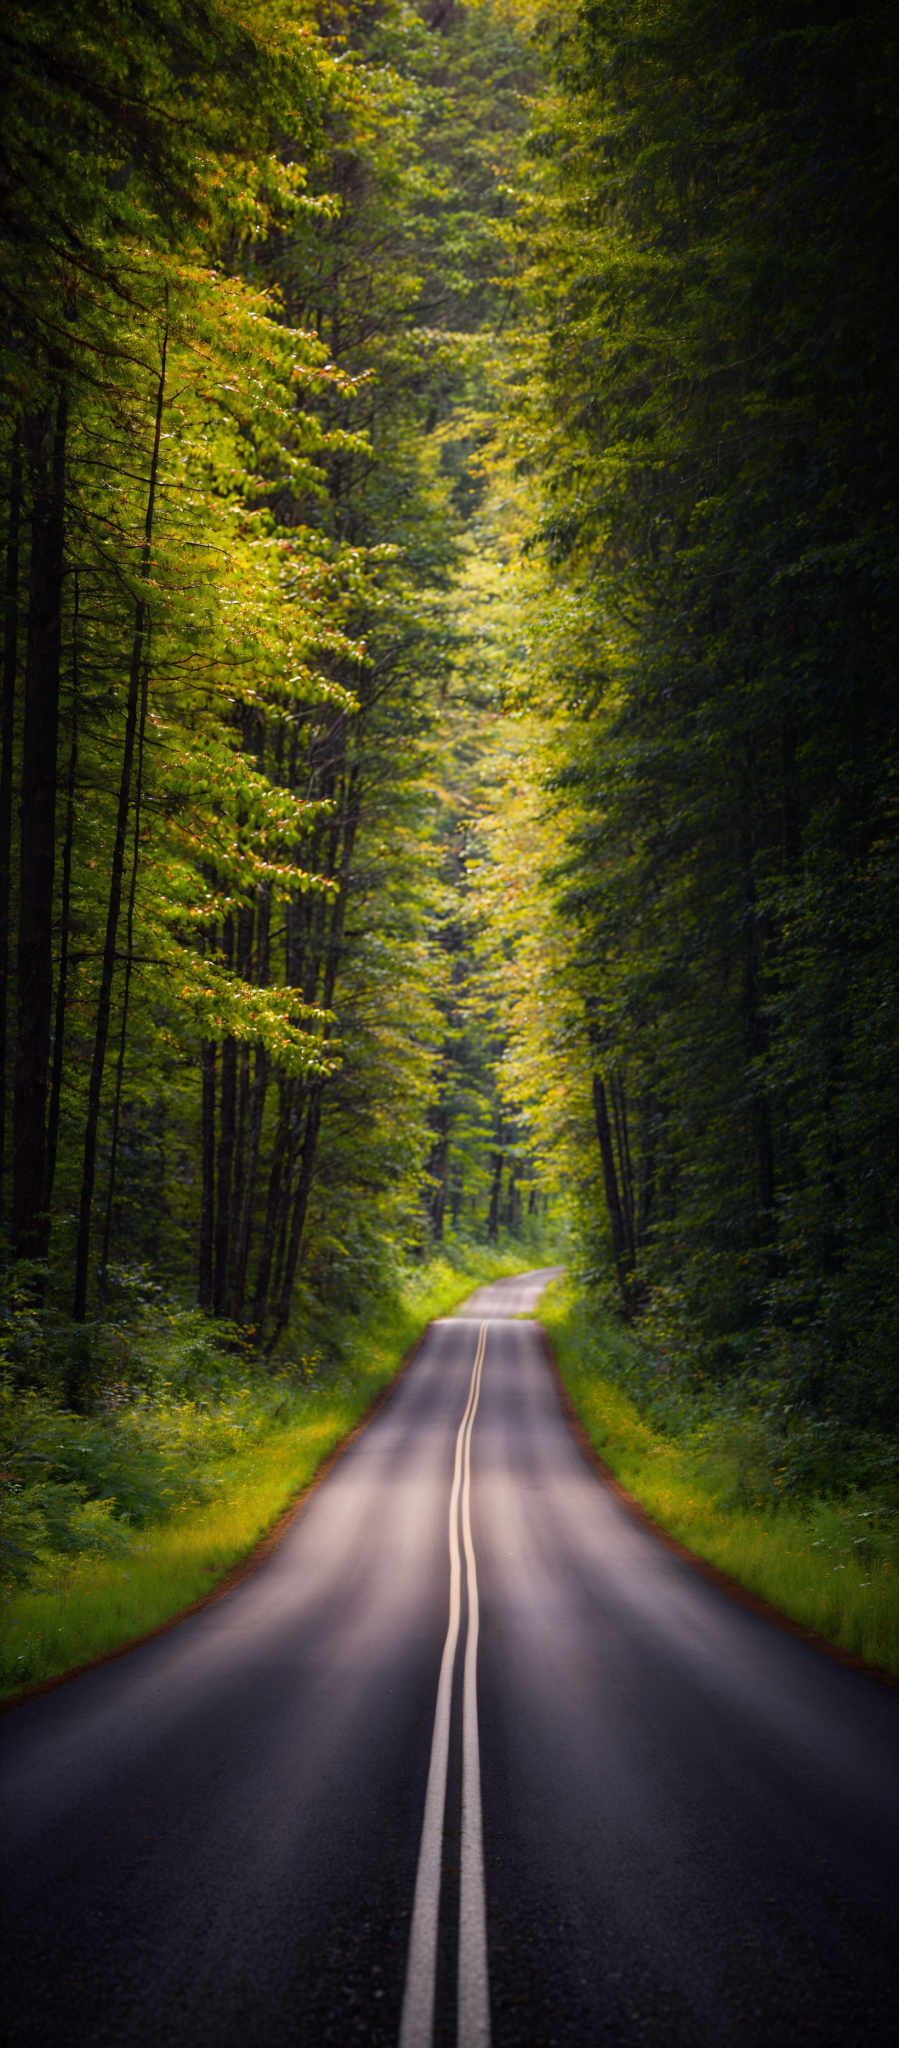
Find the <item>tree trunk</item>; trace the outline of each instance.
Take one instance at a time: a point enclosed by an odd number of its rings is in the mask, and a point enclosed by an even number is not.
[[[235,1134],[237,1051],[234,1039],[230,1037],[222,1043],[218,1142],[213,1308],[217,1317],[226,1314]],[[227,966],[232,967],[234,952],[234,918],[230,913],[225,920],[223,930],[223,954]]]
[[[73,1310],[75,1321],[83,1321],[86,1316],[92,1212],[101,1093],[110,1024],[118,926],[120,914],[134,755],[145,657],[145,640],[150,613],[143,595],[136,604],[131,653],[125,732],[107,911],[106,929],[88,1096],[76,1255],[75,1289]],[[168,327],[162,335],[160,372],[157,385],[154,434],[139,574],[145,583],[150,568],[154,515],[165,392]]]
[[[630,1278],[631,1268],[628,1261],[627,1238],[617,1174],[613,1141],[605,1085],[599,1072],[594,1070],[592,1086],[595,1125],[598,1139],[616,1275],[624,1307],[628,1312],[630,1307]]]
[[[46,1117],[49,1086],[52,1008],[56,792],[64,554],[67,393],[62,389],[53,408],[26,423],[25,437],[33,488],[21,791],[22,799],[20,909],[18,956],[18,1021],[15,1089],[12,1235],[15,1252],[27,1258],[44,1258],[49,1245],[49,1218],[46,1209]]]
[[[233,1320],[239,1320],[242,1289],[238,1266],[250,1157],[250,1047],[242,1042],[237,1052],[236,1077],[236,1112],[228,1261],[227,1313]],[[251,906],[241,906],[237,918],[237,971],[244,983],[250,985],[252,976],[254,912]]]
[[[141,839],[144,755],[148,707],[151,627],[148,622],[146,659],[143,663],[135,774],[133,846],[126,921],[126,945],[120,1028],[114,1093],[113,1112],[103,1237],[100,1261],[101,1283],[104,1289],[109,1262],[121,1116],[122,1096],[133,961],[134,919]]]
[[[491,1155],[491,1182],[487,1221],[487,1241],[492,1244],[496,1242],[499,1228],[500,1202],[503,1168],[505,1155],[502,1146],[502,1129],[501,1124],[498,1135],[499,1141],[496,1148]]]
[[[48,1213],[51,1209],[58,1145],[67,999],[68,995],[71,888],[74,845],[75,809],[79,732],[79,579],[76,570],[73,579],[72,652],[72,705],[66,793],[66,812],[62,859],[60,910],[60,947],[55,1009],[52,1066],[47,1132],[45,1180],[45,1207]]]
[[[635,1202],[629,1137],[627,1105],[624,1087],[618,1074],[610,1076],[609,1091],[611,1098],[618,1157],[620,1201],[625,1253],[628,1271],[633,1271],[636,1258]]]
[[[290,1085],[282,1075],[279,1081],[280,1104],[270,1163],[266,1208],[254,1299],[253,1319],[257,1332],[261,1333],[267,1320],[272,1273],[279,1223],[285,1196],[285,1170],[287,1159],[291,1094]]]
[[[359,770],[354,766],[346,779],[335,833],[331,834],[332,848],[328,872],[337,873],[339,844],[339,889],[332,902],[330,922],[323,926],[317,950],[324,962],[320,1003],[326,1011],[332,1010],[340,959],[348,893],[350,867],[359,817]],[[313,1177],[322,1110],[323,1081],[319,1078],[309,1085],[298,1182],[293,1193],[289,1232],[285,1238],[284,1259],[278,1282],[278,1303],[275,1326],[267,1348],[269,1356],[287,1323]],[[322,899],[322,916],[326,919],[326,907]],[[311,1001],[314,995],[307,993],[306,1000]],[[307,990],[311,987],[307,971]]]
[[[202,1309],[211,1312],[213,1300],[213,1260],[215,1204],[215,1113],[216,1091],[216,1047],[214,1041],[204,1040],[201,1049],[201,1201],[199,1263],[199,1302]]]
[[[239,1216],[232,1259],[232,1297],[231,1314],[236,1321],[243,1321],[254,1198],[257,1187],[265,1104],[270,1070],[269,1056],[264,1044],[256,1047],[254,1076],[249,1104],[247,1153]],[[263,885],[258,892],[256,920],[257,937],[256,958],[256,982],[259,987],[267,986],[269,978],[269,943],[270,897],[268,885]]]
[[[5,1181],[9,978],[9,945],[11,910],[13,761],[18,650],[19,598],[19,546],[22,500],[22,463],[21,434],[18,426],[14,433],[11,452],[6,559],[2,717],[0,721],[0,885],[0,1227],[3,1221]]]
[[[427,1200],[432,1232],[435,1242],[439,1243],[443,1240],[447,1193],[447,1177],[450,1143],[445,1111],[440,1111],[441,1128],[435,1138],[430,1157],[427,1163],[427,1173],[433,1184],[428,1193]]]
[[[306,1113],[298,1183],[294,1194],[290,1233],[281,1277],[275,1325],[267,1349],[269,1356],[288,1322],[301,1240],[312,1186],[321,1119],[323,1082],[317,1081],[310,1090]]]

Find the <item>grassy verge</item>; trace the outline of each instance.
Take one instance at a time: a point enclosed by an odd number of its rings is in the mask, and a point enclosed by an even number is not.
[[[553,1284],[539,1308],[572,1403],[595,1449],[626,1488],[665,1530],[760,1598],[854,1656],[899,1678],[899,1532],[889,1489],[853,1487],[783,1499],[783,1477],[789,1472],[790,1443],[774,1441],[756,1414],[682,1408],[664,1425],[626,1385],[646,1377],[634,1366],[639,1347],[629,1333],[581,1299],[568,1281]]]
[[[501,1252],[472,1251],[438,1259],[412,1274],[366,1325],[344,1333],[339,1359],[305,1358],[271,1378],[221,1349],[221,1334],[195,1316],[174,1316],[135,1339],[127,1376],[102,1387],[94,1415],[76,1419],[46,1399],[6,1394],[1,1417],[0,1480],[5,1480],[5,1585],[0,1592],[0,1697],[6,1697],[79,1666],[155,1629],[204,1596],[254,1547],[368,1409],[430,1320],[449,1311],[482,1281],[519,1270],[536,1259],[517,1246]]]

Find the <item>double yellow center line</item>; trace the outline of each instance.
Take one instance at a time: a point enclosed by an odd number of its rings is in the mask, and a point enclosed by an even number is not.
[[[479,1609],[476,1563],[471,1527],[471,1437],[479,1399],[488,1324],[480,1327],[465,1411],[457,1434],[448,1526],[450,1569],[449,1617],[441,1662],[413,1908],[398,2048],[429,2048],[433,2034],[441,1862],[449,1752],[452,1686],[461,1622],[462,1558],[465,1566],[467,1609],[462,1691],[462,1804],[458,1959],[457,2048],[489,2048],[490,2035],[477,1692]]]

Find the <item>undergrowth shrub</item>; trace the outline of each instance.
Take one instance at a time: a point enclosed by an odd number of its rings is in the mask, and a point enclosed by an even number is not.
[[[658,1300],[637,1330],[622,1323],[609,1306],[566,1282],[553,1291],[552,1322],[564,1321],[569,1348],[578,1355],[581,1373],[600,1375],[605,1383],[626,1395],[641,1419],[677,1449],[706,1492],[725,1509],[775,1509],[788,1503],[800,1509],[810,1503],[849,1503],[863,1496],[874,1503],[868,1511],[879,1529],[887,1530],[899,1512],[899,1443],[877,1430],[850,1423],[841,1413],[819,1412],[800,1398],[789,1377],[772,1369],[770,1357],[723,1380],[710,1368],[709,1355],[694,1343],[679,1349],[680,1317],[665,1299]]]
[[[569,1282],[551,1289],[540,1308],[573,1403],[592,1442],[619,1478],[655,1520],[691,1549],[788,1615],[878,1668],[899,1675],[899,1448],[882,1432],[851,1425],[845,1416],[812,1413],[781,1380],[746,1374],[723,1387],[711,1374],[707,1385],[695,1357],[685,1364],[671,1348],[660,1359],[643,1337]]]
[[[166,1511],[176,1500],[201,1498],[203,1489],[190,1431],[173,1411],[154,1414],[133,1402],[121,1406],[121,1386],[116,1407],[86,1417],[71,1414],[51,1398],[31,1390],[17,1396],[6,1382],[0,1391],[0,1580],[27,1581],[49,1554],[69,1555],[85,1550],[114,1549],[127,1540],[126,1530],[139,1528]]]
[[[239,1461],[268,1439],[299,1425],[317,1429],[320,1409],[387,1380],[423,1323],[463,1292],[466,1268],[512,1268],[515,1255],[491,1255],[464,1247],[397,1278],[396,1293],[382,1298],[377,1331],[353,1315],[312,1332],[294,1325],[280,1357],[269,1368],[252,1350],[251,1333],[165,1302],[158,1287],[137,1270],[123,1269],[110,1277],[102,1318],[87,1327],[91,1358],[89,1412],[76,1414],[64,1406],[65,1358],[41,1391],[26,1382],[47,1335],[27,1290],[6,1296],[7,1359],[0,1358],[0,1586],[38,1586],[79,1557],[127,1549],[141,1530],[234,1489]]]

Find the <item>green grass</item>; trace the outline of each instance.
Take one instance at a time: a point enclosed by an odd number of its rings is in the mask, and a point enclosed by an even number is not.
[[[206,1595],[253,1548],[308,1483],[330,1452],[358,1423],[430,1320],[453,1309],[477,1284],[520,1270],[529,1258],[519,1245],[499,1252],[456,1252],[413,1272],[367,1325],[344,1331],[338,1359],[307,1358],[272,1379],[219,1352],[220,1334],[196,1317],[173,1318],[146,1336],[136,1350],[138,1381],[118,1379],[101,1390],[94,1416],[74,1418],[44,1399],[6,1396],[0,1479],[6,1478],[7,1585],[0,1592],[0,1698],[63,1674],[157,1628]]]
[[[864,1662],[899,1677],[899,1536],[891,1498],[875,1489],[850,1487],[840,1493],[784,1499],[778,1493],[789,1462],[777,1466],[778,1447],[756,1417],[705,1409],[702,1421],[681,1422],[676,1433],[661,1427],[619,1382],[626,1374],[637,1342],[610,1318],[580,1302],[570,1282],[553,1284],[541,1304],[540,1317],[550,1336],[571,1401],[595,1449],[624,1486],[662,1528],[761,1599]]]
[[[23,1583],[0,1592],[0,1695],[8,1696],[105,1654],[161,1625],[210,1592],[268,1531],[390,1380],[429,1320],[450,1310],[481,1281],[521,1269],[530,1256],[514,1246],[501,1254],[454,1254],[414,1272],[367,1326],[345,1335],[337,1363],[305,1358],[273,1380],[218,1352],[219,1333],[192,1317],[164,1324],[139,1347],[141,1389],[114,1381],[91,1418],[70,1418],[46,1401],[12,1402],[0,1464],[23,1478],[7,1495],[7,1529],[32,1543]],[[663,1428],[645,1403],[646,1362],[630,1333],[585,1304],[566,1281],[553,1285],[540,1308],[572,1400],[596,1450],[659,1525],[754,1593],[852,1654],[899,1677],[899,1545],[889,1501],[875,1490],[851,1487],[834,1497],[779,1498],[778,1452],[755,1418],[707,1410],[701,1423],[670,1394]]]

